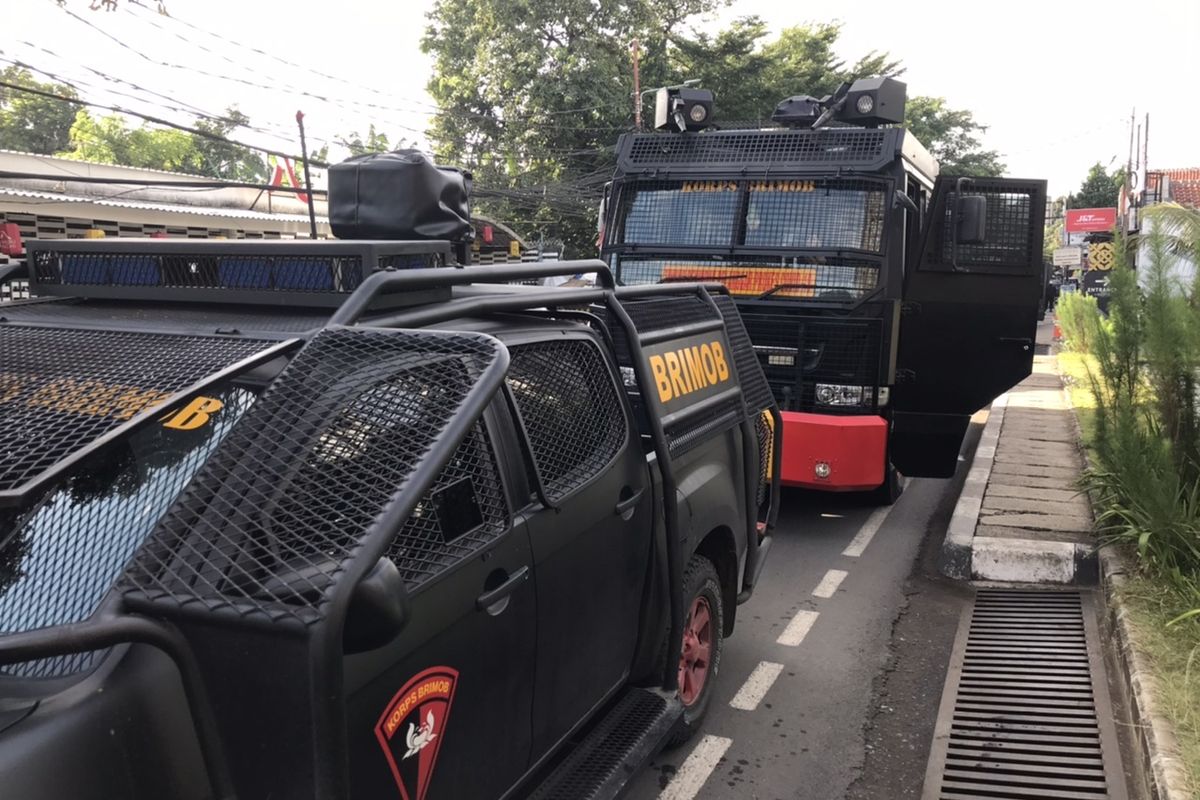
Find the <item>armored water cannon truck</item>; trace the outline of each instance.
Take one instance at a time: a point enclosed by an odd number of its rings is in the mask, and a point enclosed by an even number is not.
[[[696,88],[659,90],[656,133],[625,133],[617,143],[617,168],[601,212],[601,255],[623,285],[669,284],[676,281],[721,282],[734,298],[784,419],[783,484],[821,490],[872,492],[880,502],[894,502],[901,489],[900,475],[943,477],[953,474],[970,416],[1030,373],[1043,279],[1041,258],[1046,181],[942,175],[926,147],[904,128],[905,85],[891,78],[874,78],[843,85],[830,96],[795,96],[778,104],[771,128],[746,130],[717,128],[712,94]]]

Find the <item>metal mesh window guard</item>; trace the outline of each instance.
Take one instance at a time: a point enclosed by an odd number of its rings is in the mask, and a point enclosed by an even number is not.
[[[174,505],[130,566],[125,581],[128,599],[172,607],[198,605],[209,610],[310,623],[322,618],[329,595],[342,571],[380,515],[414,477],[414,471],[453,418],[487,366],[498,357],[500,344],[483,335],[364,329],[324,330],[292,361]]]
[[[987,187],[971,187],[968,194],[980,194],[987,198],[986,223],[986,241],[979,244],[958,244],[957,249],[957,260],[960,266],[966,266],[1019,269],[1028,269],[1031,260],[1035,230],[1030,224],[1033,200],[1033,194],[991,190]],[[951,212],[957,196],[951,191],[947,196],[945,210],[940,228],[940,247],[932,249],[932,262],[948,268],[952,264],[954,251],[951,227]]]
[[[789,249],[838,250],[854,249],[878,253],[882,251],[885,208],[885,186],[882,182],[821,180],[815,181],[791,180],[748,181],[749,191],[744,242],[746,246]]]
[[[138,414],[207,376],[256,353],[272,343],[250,339],[34,328],[0,327],[0,490],[15,489]]]
[[[627,439],[626,421],[611,374],[596,346],[589,341],[575,340],[512,347],[508,381],[528,433],[531,448],[551,500],[557,500],[584,483],[610,463]]]
[[[106,446],[79,465],[69,477],[50,491],[8,531],[0,519],[0,541],[12,534],[0,555],[0,635],[83,621],[93,613],[136,548],[140,546],[167,508],[253,401],[255,395],[244,389],[230,387],[207,391],[205,395],[222,404],[203,426],[187,431],[149,424],[127,438]],[[44,677],[69,674],[91,666],[96,653],[81,653],[6,666],[0,672],[14,675]]]
[[[823,257],[784,258],[759,256],[747,256],[724,259],[674,258],[648,258],[627,256],[620,259],[617,270],[618,280],[628,285],[674,282],[721,283],[735,296],[750,297],[769,296],[774,299],[809,298],[832,302],[846,302],[858,299],[876,288],[879,280],[879,263],[866,259]]]
[[[626,188],[630,195],[625,199],[621,241],[628,244],[659,244],[728,246],[733,240],[740,203],[739,184],[731,181],[668,181],[664,182],[643,182]]]
[[[388,549],[387,556],[396,564],[410,592],[437,575],[481,549],[507,529],[508,511],[493,451],[484,425],[479,423],[462,443],[431,489],[426,493]],[[464,531],[455,529],[448,520],[442,520],[440,509],[445,509],[442,499],[450,488],[462,484],[470,489],[462,495],[455,495],[453,500],[466,502],[471,508],[455,510],[457,514],[478,523]]]

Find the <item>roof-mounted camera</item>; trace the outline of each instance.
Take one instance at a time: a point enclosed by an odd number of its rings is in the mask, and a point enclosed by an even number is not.
[[[884,124],[898,124],[903,122],[906,98],[906,84],[890,77],[859,79],[850,84],[844,83],[832,94],[819,99],[808,95],[795,96],[780,102],[772,116],[773,120],[787,127],[798,128],[820,128],[832,120],[865,127],[874,127]]]

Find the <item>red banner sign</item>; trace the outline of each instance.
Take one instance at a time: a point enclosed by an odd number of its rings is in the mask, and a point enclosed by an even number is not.
[[[1113,208],[1094,208],[1092,209],[1068,209],[1065,213],[1065,228],[1068,233],[1083,232],[1104,232],[1111,231],[1116,225],[1117,210]]]

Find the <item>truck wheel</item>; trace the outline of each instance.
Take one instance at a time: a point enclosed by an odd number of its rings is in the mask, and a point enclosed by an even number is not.
[[[723,642],[724,613],[720,583],[715,567],[706,557],[695,555],[690,560],[683,574],[683,596],[685,600],[684,633],[679,666],[679,696],[684,706],[683,718],[668,740],[667,746],[672,747],[680,745],[689,740],[699,729],[710,702],[714,684],[719,668]]]
[[[895,503],[903,492],[903,486],[901,476],[894,466],[889,462],[886,468],[884,481],[882,485],[868,493],[870,504],[878,506],[889,506]]]

